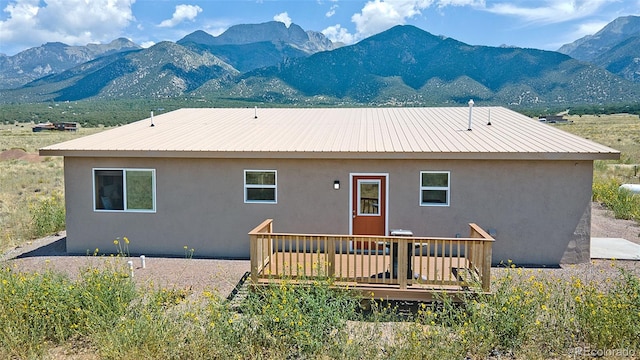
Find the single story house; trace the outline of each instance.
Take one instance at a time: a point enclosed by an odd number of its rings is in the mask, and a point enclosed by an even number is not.
[[[589,260],[593,160],[619,158],[620,152],[568,133],[502,107],[437,107],[429,108],[218,108],[177,110],[109,130],[40,149],[42,156],[64,156],[68,253],[110,252],[114,238],[128,236],[132,253],[184,256],[184,246],[195,249],[195,257],[249,258],[249,231],[266,219],[273,218],[278,232],[299,233],[384,235],[395,229],[409,230],[416,236],[465,237],[470,223],[476,223],[494,236],[493,263],[510,260],[520,264],[580,263]]]

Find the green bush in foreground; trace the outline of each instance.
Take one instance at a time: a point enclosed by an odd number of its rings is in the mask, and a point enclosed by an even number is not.
[[[251,334],[257,340],[260,348],[276,350],[267,352],[270,356],[280,353],[287,353],[295,358],[305,356],[327,354],[340,355],[339,349],[347,342],[346,320],[354,316],[357,305],[356,299],[347,292],[330,288],[331,279],[323,281],[314,281],[304,285],[295,285],[286,281],[268,286],[251,295],[248,299],[243,314],[257,325]]]
[[[76,281],[47,270],[40,274],[24,274],[5,268],[0,275],[0,358],[44,358],[52,347],[79,348],[90,351],[102,359],[141,358],[166,359],[331,359],[403,359],[512,357],[526,359],[571,358],[587,350],[616,351],[637,355],[640,351],[640,281],[637,274],[621,270],[619,275],[602,281],[586,281],[582,278],[560,278],[549,272],[511,267],[498,270],[493,283],[493,293],[466,297],[460,305],[445,297],[433,304],[420,304],[412,317],[402,317],[395,314],[392,308],[373,303],[372,312],[364,316],[358,309],[359,300],[348,291],[334,289],[330,279],[295,286],[287,280],[259,289],[248,296],[237,313],[225,300],[208,291],[197,297],[185,290],[148,287],[136,291],[130,279],[118,271],[89,269]]]
[[[396,335],[396,343],[387,349],[395,358],[412,359],[447,358],[463,358],[484,359],[491,355],[531,359],[568,358],[583,354],[589,349],[605,352],[635,354],[640,352],[640,283],[638,276],[621,270],[619,278],[606,280],[607,286],[594,281],[585,282],[578,278],[562,279],[534,270],[514,269],[493,281],[493,294],[469,297],[460,305],[455,305],[449,300],[443,299],[440,306],[435,308],[425,305],[421,305],[413,321]]]

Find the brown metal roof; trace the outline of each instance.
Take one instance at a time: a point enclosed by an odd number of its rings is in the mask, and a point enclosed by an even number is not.
[[[563,160],[618,159],[620,155],[618,151],[560,130],[503,107],[477,107],[473,109],[472,131],[468,131],[469,108],[465,107],[435,107],[431,108],[275,108],[257,109],[258,118],[254,118],[254,108],[213,108],[183,109],[155,116],[152,128],[150,118],[95,134],[40,149],[40,155],[132,157],[168,157],[287,158],[456,159],[552,159]],[[487,125],[489,114],[492,125]]]

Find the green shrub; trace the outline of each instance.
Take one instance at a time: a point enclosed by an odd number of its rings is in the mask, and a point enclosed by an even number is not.
[[[285,280],[279,283],[268,285],[251,294],[243,309],[243,313],[252,318],[257,324],[252,335],[256,337],[263,348],[276,350],[278,352],[287,354],[291,358],[306,357],[329,353],[337,349],[346,342],[346,334],[345,330],[346,320],[354,315],[358,300],[346,291],[331,288],[331,280],[311,281],[304,285],[297,285]]]
[[[188,359],[197,358],[197,354],[204,350],[197,350],[194,346],[203,342],[193,340],[197,338],[203,339],[201,327],[192,311],[186,307],[178,309],[176,307],[184,302],[186,294],[183,290],[156,289],[148,288],[144,297],[140,297],[123,311],[122,315],[114,318],[111,326],[100,327],[100,331],[93,335],[92,340],[101,358],[108,359],[138,358],[149,359]]]
[[[640,280],[637,273],[620,270],[619,275],[599,282],[576,277],[570,279],[557,277],[553,272],[518,268],[510,263],[508,268],[496,270],[491,294],[463,295],[460,305],[443,296],[433,304],[420,304],[412,317],[399,317],[391,306],[373,306],[369,315],[362,319],[357,310],[358,299],[347,291],[335,289],[330,279],[294,284],[288,280],[258,288],[243,301],[237,313],[224,298],[207,291],[198,297],[182,289],[157,289],[151,286],[138,293],[125,272],[114,266],[106,270],[88,269],[75,281],[51,271],[41,273],[20,273],[8,268],[0,271],[0,358],[46,358],[48,349],[75,341],[80,348],[95,353],[102,359],[139,358],[168,359],[263,359],[324,358],[357,359],[502,358],[544,359],[565,358],[575,349],[623,349],[637,354],[640,349],[637,340],[640,336]]]
[[[29,205],[29,210],[31,215],[33,228],[33,234],[37,237],[52,234],[65,228],[65,209],[64,200],[62,194],[56,192],[51,195],[39,197],[32,201]]]
[[[621,270],[621,277],[611,281],[612,290],[604,290],[602,284],[591,282],[583,285],[578,279],[574,280],[573,289],[576,317],[585,341],[596,349],[631,349],[640,350],[638,339],[640,339],[640,279],[635,275]]]
[[[466,358],[508,357],[534,359],[561,358],[575,349],[623,349],[637,353],[639,346],[637,340],[640,336],[640,281],[637,275],[622,270],[619,277],[608,279],[606,286],[595,281],[586,282],[577,277],[567,281],[539,271],[514,267],[504,270],[504,274],[495,278],[492,293],[478,296],[466,296],[461,304],[456,305],[448,298],[439,299],[438,306],[421,305],[413,321],[398,330],[394,343],[385,345],[385,351],[394,358],[418,359],[429,358]]]
[[[122,315],[129,304],[135,297],[135,288],[132,282],[116,272],[93,269],[86,270],[79,281],[72,281],[66,276],[48,270],[43,273],[25,273],[17,272],[8,267],[0,271],[0,350],[0,355],[15,357],[29,357],[42,355],[46,343],[61,344],[73,337],[90,336],[99,329],[110,328],[115,320]]]
[[[595,179],[593,186],[593,200],[601,203],[614,212],[615,217],[621,219],[634,220],[640,222],[640,196],[632,194],[628,189],[620,189],[620,182],[613,178],[605,180],[601,179]]]

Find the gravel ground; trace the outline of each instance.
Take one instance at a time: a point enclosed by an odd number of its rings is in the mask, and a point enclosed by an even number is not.
[[[640,226],[635,221],[614,219],[612,211],[608,210],[598,203],[592,203],[592,213],[591,236],[596,237],[622,238],[640,245]]]
[[[222,297],[229,295],[244,274],[250,270],[250,262],[245,260],[194,259],[146,257],[146,268],[142,270],[140,258],[116,258],[105,256],[67,256],[65,252],[65,233],[36,240],[25,245],[8,251],[0,257],[0,266],[10,266],[22,271],[42,271],[47,268],[66,273],[75,278],[82,270],[91,267],[125,266],[128,259],[134,262],[134,279],[140,287],[156,286],[169,288],[190,289],[195,297],[204,290],[215,291]],[[640,227],[632,221],[614,219],[609,211],[594,203],[592,207],[592,236],[624,238],[640,245]],[[634,261],[616,261],[613,268],[611,260],[594,260],[590,263],[574,265],[564,265],[557,269],[544,269],[544,272],[549,272],[562,277],[578,276],[589,279],[612,276],[612,271],[617,272],[616,267],[623,267],[640,275],[640,264]],[[498,276],[503,270],[493,269]]]
[[[66,256],[65,231],[56,235],[43,238],[6,252],[0,259],[0,267],[9,266],[21,271],[41,271],[48,269],[65,273],[75,279],[83,270],[91,267],[127,269],[127,262],[132,260],[134,268],[134,279],[137,285],[142,288],[152,286],[170,289],[174,288],[191,290],[195,297],[204,290],[216,292],[222,297],[227,297],[250,268],[249,260],[194,259],[178,258],[151,257],[147,256],[145,260],[145,269],[141,268],[141,259],[137,257],[85,256]]]

